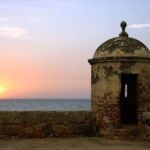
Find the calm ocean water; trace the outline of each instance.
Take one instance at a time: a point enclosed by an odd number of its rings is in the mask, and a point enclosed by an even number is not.
[[[8,100],[1,99],[0,102],[0,111],[31,111],[29,110],[36,111],[71,111],[86,110],[90,110],[91,108],[91,100],[89,99],[6,99]]]

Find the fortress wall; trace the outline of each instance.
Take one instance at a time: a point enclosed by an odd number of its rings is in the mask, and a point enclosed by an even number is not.
[[[48,138],[57,137],[67,137],[88,136],[102,136],[100,135],[99,134],[99,128],[97,128],[96,119],[91,111],[67,111],[63,112],[45,111],[12,111],[0,111],[0,138],[39,138],[50,137]],[[114,139],[127,139],[131,138],[150,139],[150,129],[149,122],[146,121],[147,117],[149,121],[149,117],[150,115],[148,112],[144,117],[146,122],[144,125],[126,129],[120,128],[115,130],[116,133],[109,136],[104,136],[104,135],[101,137],[106,137]]]
[[[92,130],[93,128],[93,119],[92,112],[88,111],[77,111],[55,112],[51,111],[47,112],[33,111],[26,111],[22,112],[18,111],[0,111],[0,138],[14,137],[27,138],[33,138],[54,137],[61,137],[82,136],[91,136],[93,132]]]

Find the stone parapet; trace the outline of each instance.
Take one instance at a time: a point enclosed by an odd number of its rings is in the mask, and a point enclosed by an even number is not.
[[[48,111],[50,112],[31,111],[17,112],[19,111],[14,112],[10,111],[8,112],[4,111],[3,113],[1,110],[0,115],[0,137],[3,138],[11,137],[28,138],[33,138],[54,137],[62,137],[83,136],[91,136],[93,133],[93,121],[92,112],[84,111],[74,111],[67,112],[69,111],[63,112],[54,112]]]

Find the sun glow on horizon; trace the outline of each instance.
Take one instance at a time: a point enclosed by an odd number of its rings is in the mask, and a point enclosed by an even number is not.
[[[0,99],[6,98],[10,97],[16,88],[14,85],[15,85],[11,80],[7,78],[8,79],[5,78],[4,80],[3,76],[1,76],[0,81]]]
[[[0,86],[0,94],[2,94],[6,91],[6,87],[2,86]]]

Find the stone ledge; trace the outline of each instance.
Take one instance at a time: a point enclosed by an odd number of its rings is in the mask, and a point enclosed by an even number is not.
[[[144,57],[140,56],[142,57],[134,56],[113,56],[111,57],[102,57],[89,59],[88,61],[91,65],[96,63],[107,62],[148,62],[149,64],[150,60],[150,57]]]

